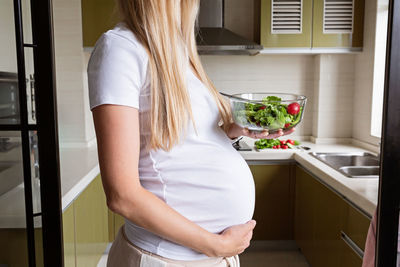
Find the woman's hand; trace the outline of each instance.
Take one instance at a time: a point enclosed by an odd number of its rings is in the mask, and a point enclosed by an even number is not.
[[[215,252],[216,256],[228,257],[240,254],[250,245],[250,241],[252,237],[253,231],[256,224],[256,220],[251,220],[244,224],[235,225],[228,228],[223,231],[219,236],[219,240],[216,244]]]
[[[268,130],[260,131],[250,131],[249,129],[241,127],[235,123],[232,123],[227,134],[227,135],[232,139],[236,138],[240,136],[247,136],[256,139],[273,139],[286,135],[293,133],[295,131],[295,127],[289,130],[285,130],[280,129],[276,132],[271,134],[269,134]]]

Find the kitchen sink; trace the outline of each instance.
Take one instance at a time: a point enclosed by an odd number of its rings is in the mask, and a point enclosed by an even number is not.
[[[316,158],[321,161],[350,178],[379,178],[379,158],[371,153],[359,152],[361,153],[321,153],[311,152],[310,154]]]
[[[375,177],[379,176],[379,166],[366,166],[358,167],[360,166],[356,167],[343,167],[339,168],[339,170],[347,174],[349,177],[354,178],[360,177],[361,178],[377,178]]]

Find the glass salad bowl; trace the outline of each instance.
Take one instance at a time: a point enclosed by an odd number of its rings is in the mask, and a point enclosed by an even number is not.
[[[244,93],[231,95],[220,93],[229,99],[231,107],[233,119],[236,124],[253,131],[261,131],[266,129],[271,133],[278,131],[279,129],[288,130],[298,125],[302,120],[307,100],[306,96],[292,94],[270,93]]]

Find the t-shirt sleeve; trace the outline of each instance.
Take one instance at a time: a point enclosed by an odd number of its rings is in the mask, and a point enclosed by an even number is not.
[[[108,104],[125,105],[139,109],[139,99],[140,91],[145,79],[145,67],[146,63],[144,59],[143,52],[136,44],[120,36],[110,33],[104,33],[97,42],[89,60],[87,70],[88,78],[89,101],[91,110],[95,107],[102,104]]]

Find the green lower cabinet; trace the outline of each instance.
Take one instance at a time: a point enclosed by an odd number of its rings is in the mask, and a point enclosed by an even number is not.
[[[257,225],[254,230],[253,240],[293,240],[293,220],[294,198],[294,177],[293,175],[294,165],[249,165],[254,178],[256,190],[256,199],[255,210],[253,218],[257,221]]]
[[[336,267],[339,266],[339,256],[341,252],[341,240],[340,233],[343,227],[343,219],[342,215],[346,204],[339,196],[326,187],[320,184],[316,180],[315,195],[315,204],[313,224],[314,228],[313,242],[314,248],[314,257],[312,262],[312,266]]]
[[[352,240],[363,250],[370,222],[369,219],[351,206],[338,195],[317,180],[300,167],[297,167],[296,171],[295,222],[295,232],[294,234],[296,242],[312,267],[334,267],[338,266],[343,267],[347,266],[356,267],[361,267],[362,261],[353,249],[342,240],[341,233],[345,233]]]
[[[100,176],[98,176],[93,181],[74,202],[76,249],[76,266],[79,267],[96,266],[104,252],[109,241],[108,230],[108,209],[106,203],[106,198],[103,189]]]
[[[75,226],[74,211],[74,207],[72,203],[65,211],[64,211],[62,216],[63,224],[63,231],[64,253],[64,266],[67,267],[74,267],[76,266],[75,257]]]
[[[63,213],[64,258],[65,267],[80,267],[97,266],[97,265],[109,242],[109,232],[108,209],[100,175],[98,175],[77,198]]]
[[[362,266],[362,259],[356,254],[354,252],[351,247],[346,244],[343,240],[341,240],[340,247],[341,250],[340,251],[339,265],[336,266],[345,267],[353,267]]]
[[[28,260],[27,237],[27,233],[26,229],[22,228],[4,228],[0,230],[0,266],[4,265],[8,267],[15,267],[28,266]],[[42,231],[42,228],[35,228],[34,231],[35,238],[36,266],[44,266],[43,261]]]
[[[125,219],[121,216],[117,214],[115,214],[114,219],[114,232],[115,236],[117,235],[118,231],[123,224],[124,226],[125,221],[124,221]]]
[[[315,202],[317,196],[315,190],[317,186],[317,181],[313,179],[306,173],[297,167],[296,169],[295,201],[294,236],[297,244],[301,248],[302,252],[310,263],[314,262],[315,253],[313,239],[314,241],[314,232],[313,234],[314,226]]]

